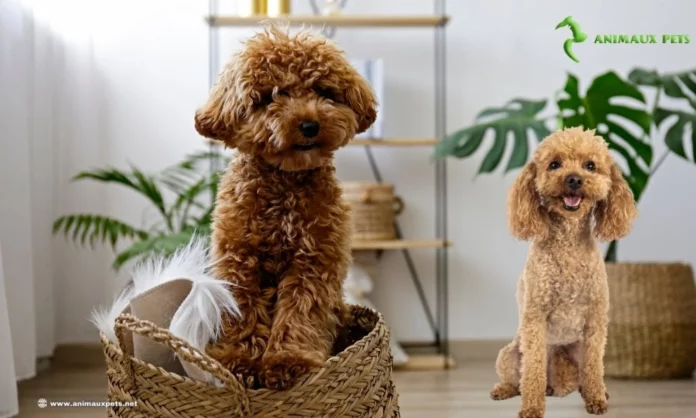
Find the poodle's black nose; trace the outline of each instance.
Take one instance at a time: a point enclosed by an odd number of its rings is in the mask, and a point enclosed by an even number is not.
[[[320,126],[318,122],[312,121],[303,121],[300,125],[300,130],[304,137],[309,138],[316,137],[319,132],[319,128]]]
[[[581,188],[583,181],[581,177],[577,175],[573,174],[566,176],[565,182],[568,187],[574,190]]]

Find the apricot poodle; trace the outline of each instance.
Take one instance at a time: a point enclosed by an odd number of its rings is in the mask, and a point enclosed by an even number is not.
[[[581,393],[588,414],[604,414],[608,408],[604,379],[603,360],[608,321],[609,298],[605,265],[597,240],[608,241],[619,239],[628,234],[637,212],[632,193],[611,156],[606,142],[592,130],[573,128],[554,133],[542,141],[535,154],[516,180],[509,195],[508,214],[512,234],[518,238],[531,241],[527,262],[518,284],[519,330],[514,340],[500,351],[496,365],[500,380],[490,394],[495,401],[521,395],[522,399],[520,418],[539,418],[545,415],[545,395],[563,397],[576,390]]]
[[[331,353],[339,327],[348,314],[343,301],[342,285],[351,259],[349,209],[343,202],[333,163],[334,152],[371,126],[376,117],[376,100],[367,81],[360,76],[334,44],[322,37],[305,31],[292,35],[284,29],[270,27],[246,41],[244,46],[225,67],[206,104],[195,115],[195,125],[198,132],[239,151],[220,183],[214,217],[211,250],[217,260],[216,275],[234,284],[233,291],[242,315],[242,320],[226,318],[223,333],[218,343],[208,348],[210,354],[235,373],[258,377],[262,386],[284,390],[313,367],[322,365]]]

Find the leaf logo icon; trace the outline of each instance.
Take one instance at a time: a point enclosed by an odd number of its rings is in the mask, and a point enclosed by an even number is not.
[[[580,43],[584,42],[587,38],[587,34],[581,30],[580,26],[577,21],[572,18],[572,16],[568,16],[557,25],[555,29],[557,29],[568,26],[571,31],[572,38],[567,39],[564,43],[564,50],[567,56],[571,59],[577,63],[579,63],[579,60],[571,48],[574,43]]]

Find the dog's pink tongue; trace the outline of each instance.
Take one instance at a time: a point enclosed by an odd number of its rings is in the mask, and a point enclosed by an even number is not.
[[[566,196],[563,198],[566,206],[571,207],[575,207],[579,205],[581,201],[582,198],[578,196]]]

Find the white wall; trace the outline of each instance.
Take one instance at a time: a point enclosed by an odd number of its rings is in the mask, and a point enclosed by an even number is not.
[[[634,65],[677,71],[696,66],[694,45],[599,46],[588,42],[575,48],[583,63],[575,64],[563,54],[562,45],[568,31],[554,31],[555,24],[572,14],[590,34],[609,32],[689,33],[696,8],[694,2],[645,0],[639,3],[629,0],[575,2],[551,0],[524,1],[506,0],[467,1],[449,0],[447,6],[452,19],[448,32],[448,130],[467,124],[482,107],[500,105],[513,97],[546,98],[562,87],[568,70],[580,76],[584,90],[591,77],[612,68],[624,74]],[[205,100],[207,92],[207,28],[202,21],[207,2],[173,1],[121,1],[103,6],[94,22],[93,56],[103,105],[96,136],[73,138],[60,174],[64,180],[75,171],[105,164],[124,165],[127,161],[153,171],[173,162],[189,151],[203,147],[192,125],[193,110]],[[456,246],[450,251],[450,332],[453,339],[494,339],[511,337],[516,329],[515,284],[524,261],[526,244],[513,241],[506,228],[505,197],[514,175],[495,174],[473,178],[482,158],[480,154],[469,160],[448,162],[450,235]],[[355,58],[384,57],[387,75],[385,132],[390,137],[425,137],[433,135],[433,35],[430,29],[341,29],[335,39]],[[696,199],[690,192],[696,179],[696,167],[671,156],[655,177],[640,206],[642,212],[632,235],[621,243],[620,257],[624,260],[696,262],[696,225],[691,218],[696,210]],[[108,266],[109,252],[78,251],[57,241],[62,282],[57,314],[59,342],[95,341],[95,332],[85,319],[93,305],[108,300],[124,281],[123,275],[115,279]],[[433,233],[433,171],[427,149],[378,149],[377,154],[386,180],[394,182],[408,205],[400,220],[408,237],[431,237]],[[373,299],[387,315],[400,339],[423,340],[431,336],[400,253],[390,253],[384,258]],[[144,202],[124,191],[65,184],[62,210],[99,209],[87,189],[99,195],[102,209],[139,223]],[[348,12],[378,14],[431,14],[433,2],[416,0],[348,1]],[[371,180],[362,149],[346,149],[337,158],[340,178],[347,180]],[[432,251],[413,252],[432,299],[434,265]],[[249,30],[223,30],[223,46],[229,53]],[[309,11],[306,1],[292,2],[297,11]]]

